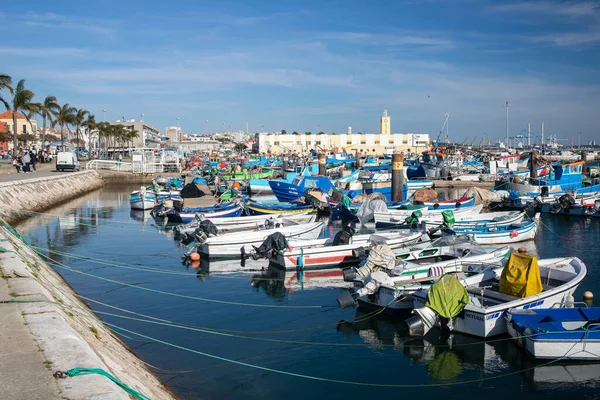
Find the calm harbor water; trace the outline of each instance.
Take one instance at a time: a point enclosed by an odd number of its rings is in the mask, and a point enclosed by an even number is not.
[[[427,340],[407,338],[402,321],[359,313],[354,309],[338,309],[335,298],[341,293],[340,283],[324,277],[307,277],[300,283],[297,275],[268,268],[266,261],[259,265],[264,271],[246,272],[234,261],[194,268],[182,264],[180,258],[184,251],[172,236],[159,228],[148,214],[130,212],[129,193],[136,188],[123,186],[106,188],[23,222],[17,227],[28,243],[55,261],[54,267],[66,280],[142,359],[156,368],[157,373],[181,398],[234,399],[274,398],[296,399],[317,398],[341,399],[383,396],[387,398],[449,396],[478,399],[535,398],[600,398],[600,363],[534,362],[505,338],[485,341],[458,334]],[[587,289],[600,296],[600,221],[544,215],[536,242],[527,247],[541,257],[578,256],[587,264],[589,275],[576,293],[577,301]],[[327,230],[330,235],[337,229],[333,226]]]

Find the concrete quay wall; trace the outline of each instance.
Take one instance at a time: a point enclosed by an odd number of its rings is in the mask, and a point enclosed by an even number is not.
[[[21,219],[28,217],[30,212],[41,212],[104,186],[106,182],[96,171],[82,171],[68,174],[57,173],[56,176],[26,179],[0,183],[0,218],[6,222],[12,224]],[[16,213],[23,210],[23,214]]]
[[[53,268],[41,259],[8,225],[0,222],[0,241],[5,252],[0,253],[0,268],[3,279],[7,282],[11,297],[17,301],[25,325],[31,332],[36,343],[43,355],[49,376],[58,370],[65,371],[75,367],[94,368],[101,368],[130,387],[150,398],[168,400],[176,398],[149,369],[145,364],[132,353],[129,349],[89,308]],[[105,377],[97,374],[56,379],[61,399],[105,399],[126,400],[131,398],[124,390]],[[36,382],[21,382],[17,384],[36,388]],[[27,371],[22,375],[27,376]]]
[[[177,398],[160,380],[145,363],[138,358],[100,319],[54,269],[23,241],[19,234],[8,224],[30,216],[32,212],[42,212],[104,186],[108,182],[94,170],[67,174],[59,173],[54,176],[0,183],[0,278],[0,301],[10,312],[12,319],[4,318],[5,324],[0,331],[0,339],[10,340],[2,350],[3,357],[0,361],[0,376],[11,378],[0,383],[0,393],[4,392],[3,384],[9,384],[14,398],[83,399],[109,399],[124,400],[132,398],[120,387],[102,375],[94,374],[71,377],[64,379],[55,379],[51,376],[56,370],[65,371],[77,367],[102,369],[130,387],[150,398],[168,400]],[[13,363],[8,366],[1,362],[5,360],[18,359],[19,363]],[[39,365],[36,376],[31,370],[34,365]],[[14,213],[19,209],[23,214]]]

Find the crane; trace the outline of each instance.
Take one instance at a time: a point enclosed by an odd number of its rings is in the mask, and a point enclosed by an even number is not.
[[[460,145],[461,148],[465,143],[468,138],[468,136],[467,136]]]
[[[482,148],[482,144],[483,144],[484,139],[483,137],[479,143],[479,148],[481,149]]]
[[[448,125],[449,113],[446,113],[444,114],[445,118],[444,122],[440,130],[440,132],[436,140],[436,143],[438,143],[441,135],[442,135],[444,128],[446,128],[446,132],[445,141],[448,142]]]
[[[477,138],[477,136],[475,136],[475,137],[471,143],[469,147],[472,148],[473,145]]]

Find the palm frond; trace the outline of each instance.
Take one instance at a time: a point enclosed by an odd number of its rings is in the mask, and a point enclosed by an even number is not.
[[[3,89],[8,89],[12,95],[14,91],[11,85],[12,85],[12,79],[9,75],[2,73],[0,73],[0,90]]]

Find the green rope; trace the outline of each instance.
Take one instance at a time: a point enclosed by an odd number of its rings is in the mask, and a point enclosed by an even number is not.
[[[106,377],[115,383],[127,392],[127,393],[140,400],[151,400],[150,397],[144,395],[138,392],[117,379],[109,373],[102,369],[98,368],[87,368],[77,367],[69,370],[63,373],[70,377],[93,374],[97,374],[102,375]]]

